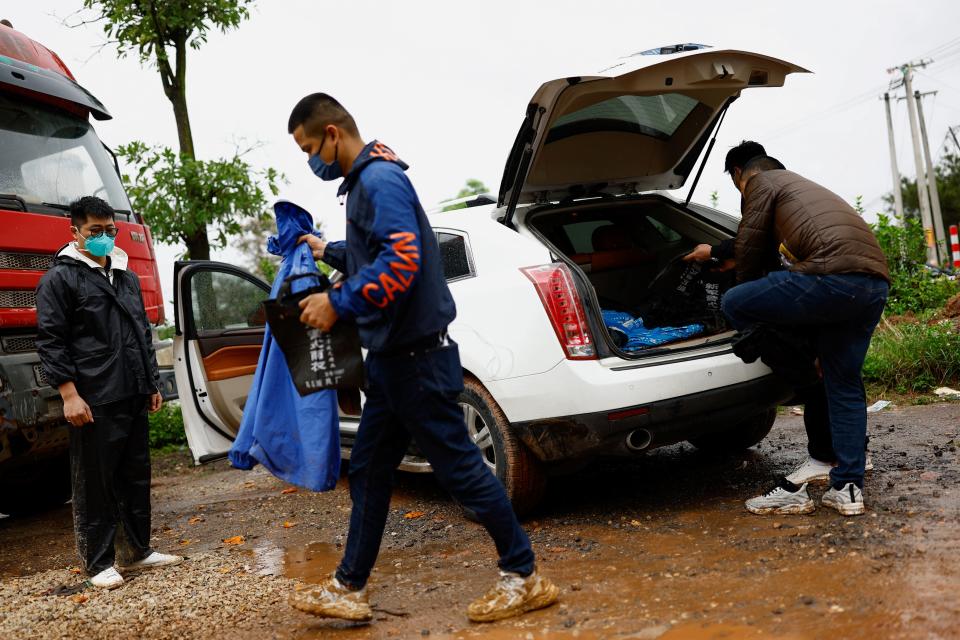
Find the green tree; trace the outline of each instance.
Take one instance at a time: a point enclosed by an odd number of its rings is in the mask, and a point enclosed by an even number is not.
[[[185,241],[190,259],[209,259],[210,243],[207,234],[207,225],[214,225],[216,235],[213,246],[219,248],[226,246],[228,236],[240,233],[245,219],[263,217],[268,193],[276,197],[282,176],[272,168],[256,172],[242,157],[246,154],[239,152],[230,158],[203,162],[175,152],[167,147],[150,147],[138,140],[117,148],[117,155],[136,170],[122,176],[134,208],[146,218],[155,237],[166,242]],[[196,254],[189,240],[203,233],[207,256]]]
[[[464,187],[460,189],[457,195],[443,202],[447,202],[476,195],[484,194],[490,191],[482,181],[475,179],[467,179]],[[442,211],[449,211],[458,209],[467,208],[465,203],[453,204],[443,207]]]
[[[960,154],[945,154],[935,168],[937,179],[938,193],[945,226],[953,224],[960,224]],[[905,176],[901,181],[901,189],[904,207],[904,216],[919,218],[919,202],[916,181]],[[888,211],[893,211],[893,198],[892,193],[884,196]]]
[[[197,50],[205,43],[211,30],[229,31],[249,17],[249,8],[254,0],[83,0],[83,8],[94,12],[95,18],[83,22],[99,22],[121,56],[135,53],[142,64],[154,66],[159,73],[164,93],[171,103],[178,132],[180,160],[169,160],[165,149],[154,150],[153,154],[142,154],[145,159],[161,157],[168,168],[181,167],[183,174],[177,184],[189,190],[178,197],[179,215],[176,222],[186,224],[182,230],[177,230],[154,216],[160,211],[143,212],[159,240],[165,242],[184,242],[191,259],[209,259],[210,247],[207,224],[220,223],[228,229],[233,229],[233,221],[209,217],[218,207],[203,207],[203,196],[211,192],[203,184],[188,178],[188,174],[223,174],[223,168],[217,164],[230,161],[215,161],[209,169],[197,160],[187,104],[187,63],[189,50]],[[172,182],[163,191],[173,190]],[[196,217],[191,216],[194,210],[200,211]],[[191,190],[196,186],[200,187],[196,193]]]
[[[909,313],[920,314],[942,308],[946,301],[960,290],[957,282],[941,276],[934,276],[925,268],[926,248],[922,226],[916,218],[909,218],[899,221],[881,213],[872,228],[880,246],[887,258],[890,276],[890,289],[886,309],[887,314],[899,315]]]

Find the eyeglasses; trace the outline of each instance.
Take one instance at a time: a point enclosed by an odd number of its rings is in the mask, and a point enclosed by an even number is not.
[[[91,232],[88,238],[93,238],[100,237],[105,235],[111,238],[115,238],[119,233],[119,229],[115,227],[110,227],[97,232]]]

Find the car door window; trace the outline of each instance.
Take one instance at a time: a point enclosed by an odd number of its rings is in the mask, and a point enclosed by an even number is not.
[[[233,273],[214,271],[201,271],[193,275],[190,289],[194,323],[198,334],[234,329],[262,327],[265,323],[261,303],[268,295],[261,287],[247,279]]]
[[[646,220],[652,225],[667,244],[677,242],[683,239],[682,235],[673,229],[669,227],[660,221],[650,216],[646,216]]]
[[[449,281],[472,276],[474,272],[468,246],[465,237],[461,235],[447,232],[437,232],[437,239],[440,249],[444,277]]]
[[[563,228],[573,252],[577,254],[587,254],[591,253],[595,250],[593,242],[594,237],[597,230],[604,227],[614,227],[613,223],[608,220],[587,220],[589,221],[577,222],[563,226]]]

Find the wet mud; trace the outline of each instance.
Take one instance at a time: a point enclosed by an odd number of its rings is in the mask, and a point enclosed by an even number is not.
[[[238,638],[621,638],[678,639],[955,638],[960,627],[960,468],[957,453],[960,403],[896,409],[869,416],[874,471],[866,478],[867,515],[849,519],[822,507],[807,516],[756,516],[744,511],[742,500],[765,490],[805,456],[802,418],[784,414],[761,446],[734,456],[711,456],[685,444],[659,450],[633,460],[606,461],[552,481],[545,505],[525,523],[538,554],[539,568],[562,588],[561,603],[546,610],[491,625],[470,625],[463,612],[468,603],[492,585],[497,575],[493,547],[480,526],[465,520],[429,476],[400,475],[378,564],[369,584],[375,620],[367,625],[321,620],[295,611],[283,602],[258,609],[256,624],[230,634]],[[200,469],[165,461],[154,481],[154,545],[161,550],[228,559],[244,573],[284,589],[316,582],[334,570],[342,552],[350,504],[345,480],[331,493],[284,492],[285,485],[261,471],[239,472],[220,463]],[[26,581],[44,571],[76,566],[68,508],[33,517],[0,521],[0,577]],[[812,485],[810,494],[817,502],[826,485]],[[237,611],[237,617],[249,623],[249,612]],[[179,637],[191,637],[193,627],[185,627]],[[122,588],[136,595],[136,581]],[[242,543],[223,542],[242,535]]]

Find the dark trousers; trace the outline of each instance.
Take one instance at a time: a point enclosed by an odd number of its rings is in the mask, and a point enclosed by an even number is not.
[[[804,406],[804,412],[803,419],[808,443],[807,447],[809,456],[821,462],[835,463],[837,459],[833,447],[825,385],[821,382],[798,393],[798,395]],[[865,450],[868,446],[869,438],[868,435],[865,439]]]
[[[888,284],[883,279],[863,274],[810,275],[778,270],[761,279],[735,286],[724,295],[721,307],[735,329],[743,330],[757,323],[816,328],[818,356],[823,370],[832,446],[837,464],[831,472],[831,482],[836,487],[852,481],[862,488],[865,462],[866,406],[861,370],[872,334],[881,316],[888,293]]]
[[[148,440],[147,396],[135,396],[121,401],[90,407],[95,421],[79,427],[70,427],[70,450],[73,498],[74,529],[78,551],[87,572],[93,576],[115,564],[115,543],[119,543],[120,560],[126,564],[142,559],[149,553],[151,515],[150,504],[150,487],[151,473]]]
[[[439,484],[464,506],[472,510],[491,536],[497,549],[500,569],[526,575],[533,573],[535,559],[529,540],[517,519],[502,485],[484,464],[481,453],[469,436],[457,398],[462,388],[462,370],[456,345],[452,344],[391,355],[370,353],[365,361],[368,389],[357,435],[351,454],[349,479],[352,507],[349,532],[344,555],[335,575],[341,582],[355,589],[365,585],[377,558],[387,517],[395,470],[403,458],[412,438],[430,463]]]

